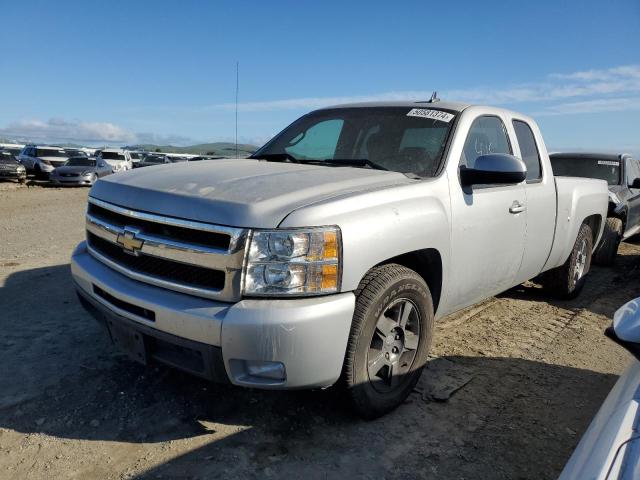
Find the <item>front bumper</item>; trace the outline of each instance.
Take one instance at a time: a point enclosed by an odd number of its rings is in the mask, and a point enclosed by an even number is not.
[[[26,178],[26,171],[6,170],[0,170],[0,179],[5,180],[3,179],[18,180],[25,180]]]
[[[76,287],[85,307],[98,317],[114,323],[109,329],[112,338],[122,336],[125,340],[120,342],[134,357],[142,355],[141,361],[156,360],[216,381],[229,381],[233,384],[261,388],[284,389],[326,387],[336,382],[341,373],[356,298],[351,292],[320,297],[297,299],[245,299],[235,303],[224,303],[174,292],[132,280],[114,271],[92,257],[83,242],[74,251],[71,262],[72,273]],[[256,375],[253,366],[262,363],[283,366],[284,378]],[[158,344],[188,353],[186,360],[173,355],[169,361],[164,353],[158,354]],[[188,358],[204,358],[204,366],[197,370]],[[135,340],[136,332],[142,340]]]
[[[52,175],[50,175],[49,179],[52,184],[58,185],[79,186],[89,186],[93,185],[94,181],[91,177],[87,177],[83,176],[79,177],[63,177]]]

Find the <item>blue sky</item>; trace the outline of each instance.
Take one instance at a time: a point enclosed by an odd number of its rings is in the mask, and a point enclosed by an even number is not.
[[[89,144],[152,142],[183,144],[204,141],[229,141],[234,135],[235,61],[240,62],[240,140],[260,144],[303,113],[320,106],[352,100],[428,98],[435,89],[441,98],[499,105],[531,114],[538,120],[550,148],[616,149],[640,152],[640,0],[511,2],[507,1],[394,2],[302,1],[261,2],[235,1],[108,1],[8,1],[3,5],[0,48],[0,137],[25,138],[43,142],[71,141]]]

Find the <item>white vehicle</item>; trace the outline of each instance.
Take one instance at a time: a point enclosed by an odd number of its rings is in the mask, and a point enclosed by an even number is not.
[[[640,478],[640,362],[640,297],[622,306],[614,315],[613,326],[604,333],[610,338],[621,345],[636,357],[616,383],[575,450],[561,475],[560,480],[619,480]]]
[[[18,160],[23,164],[28,172],[34,173],[36,177],[47,177],[55,168],[63,165],[70,157],[63,148],[57,147],[26,145],[18,156]]]
[[[114,173],[133,169],[133,164],[131,156],[128,151],[120,149],[103,149],[97,156],[111,166]]]

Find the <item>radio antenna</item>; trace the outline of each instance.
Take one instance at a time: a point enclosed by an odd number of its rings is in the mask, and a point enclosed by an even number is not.
[[[238,107],[239,85],[239,63],[237,60],[236,65],[236,79],[235,102],[235,149],[236,159],[240,158],[239,157],[238,150]]]

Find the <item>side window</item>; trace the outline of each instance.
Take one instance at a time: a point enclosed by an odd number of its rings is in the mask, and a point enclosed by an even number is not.
[[[335,152],[344,121],[340,119],[333,119],[320,122],[314,125],[304,132],[302,132],[291,140],[285,150],[289,154],[300,159],[329,159],[334,157]]]
[[[514,120],[513,125],[518,143],[520,147],[522,158],[527,168],[527,174],[526,178],[527,182],[538,180],[542,178],[540,158],[535,138],[531,129],[527,123],[518,120]]]
[[[500,118],[493,116],[483,116],[475,119],[469,131],[463,150],[461,161],[461,165],[473,168],[478,157],[492,153],[499,153],[512,154],[511,148],[504,125]]]
[[[629,158],[626,160],[627,184],[630,185],[636,178],[640,178],[640,161],[633,159]]]

